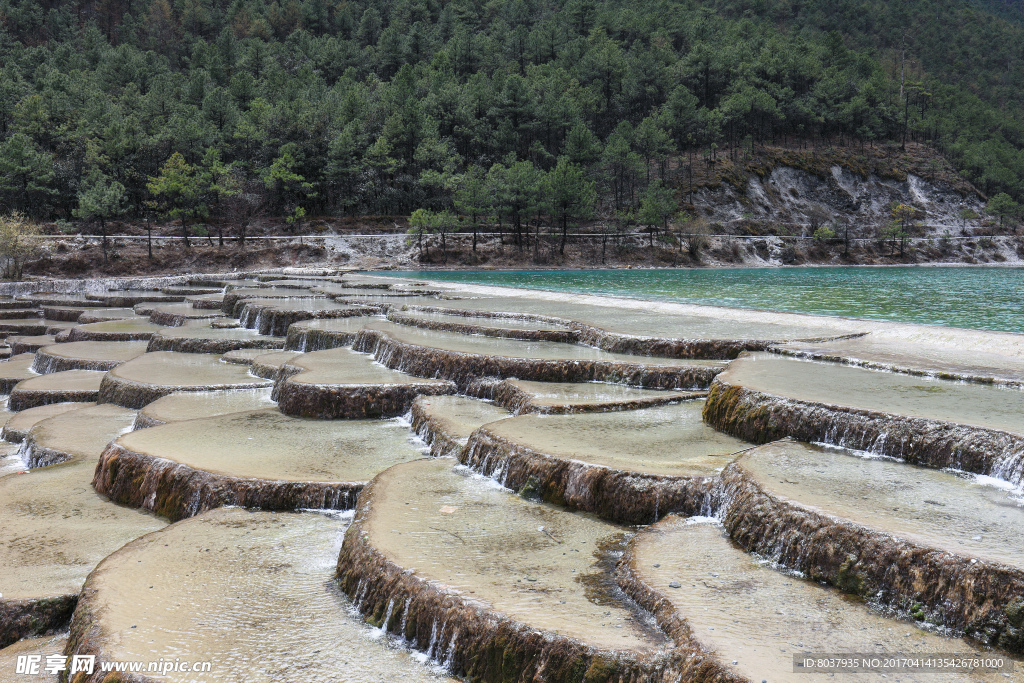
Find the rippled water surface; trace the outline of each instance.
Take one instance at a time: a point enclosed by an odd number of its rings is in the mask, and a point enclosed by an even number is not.
[[[1024,268],[928,267],[811,267],[803,268],[675,270],[473,271],[445,272],[417,271],[389,273],[397,276],[514,287],[643,298],[745,308],[764,309],[1019,332],[1024,332],[1024,311],[1018,303],[1024,298]]]

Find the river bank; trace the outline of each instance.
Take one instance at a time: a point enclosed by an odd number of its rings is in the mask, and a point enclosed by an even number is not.
[[[211,271],[242,271],[305,266],[371,270],[390,269],[457,269],[704,268],[769,267],[809,265],[1024,265],[1024,237],[1014,235],[911,238],[903,245],[872,238],[852,239],[848,246],[840,239],[822,240],[809,237],[718,235],[701,238],[699,247],[691,247],[690,238],[681,233],[664,233],[656,236],[608,234],[570,235],[563,251],[559,235],[542,235],[520,249],[505,236],[494,233],[478,235],[474,251],[472,233],[459,233],[425,236],[421,243],[404,232],[368,234],[326,233],[309,236],[265,236],[239,244],[237,240],[192,239],[187,248],[181,238],[155,237],[151,251],[146,239],[131,235],[109,237],[106,257],[97,236],[44,237],[41,255],[25,263],[25,278],[167,275]]]

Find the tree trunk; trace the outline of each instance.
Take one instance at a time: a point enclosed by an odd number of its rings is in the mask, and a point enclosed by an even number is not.
[[[102,249],[103,253],[104,263],[106,263],[108,259],[108,247],[107,236],[105,226],[105,220],[102,218],[100,218],[101,231],[102,239]]]

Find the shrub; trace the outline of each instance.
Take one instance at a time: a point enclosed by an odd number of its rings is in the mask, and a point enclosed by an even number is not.
[[[0,260],[3,264],[5,278],[12,279],[21,279],[24,263],[41,249],[40,231],[37,224],[28,220],[21,213],[15,212],[8,216],[0,217]]]
[[[816,241],[823,242],[834,240],[836,237],[836,232],[826,225],[821,225],[813,232],[813,237]]]

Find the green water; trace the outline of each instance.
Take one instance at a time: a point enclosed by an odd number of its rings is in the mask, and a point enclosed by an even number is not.
[[[816,267],[808,268],[680,270],[464,271],[449,272],[427,271],[389,272],[393,276],[661,300],[744,308],[763,309],[1017,332],[1024,332],[1024,268],[920,267]]]

